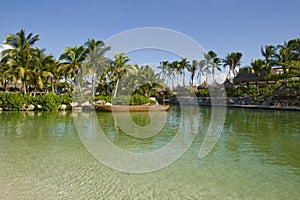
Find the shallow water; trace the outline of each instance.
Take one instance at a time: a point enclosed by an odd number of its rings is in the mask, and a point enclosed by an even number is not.
[[[176,162],[160,170],[148,173],[136,174],[117,171],[101,163],[85,148],[75,127],[72,112],[61,113],[51,112],[0,112],[0,199],[130,199],[300,199],[300,112],[273,111],[242,109],[227,109],[226,118],[222,133],[212,151],[203,160],[198,157],[200,147],[203,142],[210,123],[211,112],[210,108],[201,107],[199,112],[194,112],[192,107],[184,111],[189,113],[183,117],[183,111],[176,107],[172,107],[166,116],[165,125],[161,131],[149,138],[140,138],[127,134],[114,123],[114,118],[111,113],[97,113],[99,123],[106,135],[114,145],[131,152],[145,152],[159,150],[172,141],[178,131],[181,123],[188,127],[197,127],[191,122],[197,122],[198,132],[191,146]],[[138,113],[130,116],[138,125],[147,126],[151,121],[147,114]]]

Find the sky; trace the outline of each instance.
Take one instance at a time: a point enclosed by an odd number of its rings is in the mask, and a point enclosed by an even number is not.
[[[28,0],[24,1],[10,0],[0,0],[0,40],[5,41],[5,34],[13,34],[24,28],[26,32],[40,35],[40,40],[35,44],[41,48],[45,48],[47,52],[58,58],[64,48],[82,45],[90,38],[104,41],[114,35],[131,29],[147,27],[158,27],[170,29],[184,34],[197,42],[207,51],[212,50],[216,52],[219,57],[223,58],[230,52],[242,52],[242,66],[248,66],[251,60],[261,58],[260,49],[262,45],[277,45],[294,38],[300,37],[300,0],[212,0],[208,1],[196,0],[50,0]],[[148,52],[141,54],[132,54],[134,62],[139,64],[155,62],[160,59],[167,60],[176,58],[169,54]]]

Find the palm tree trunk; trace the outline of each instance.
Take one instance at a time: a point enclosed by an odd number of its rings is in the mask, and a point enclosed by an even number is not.
[[[56,94],[54,92],[54,87],[53,78],[50,78],[51,86],[51,90],[52,94]]]
[[[23,87],[22,85],[23,89],[23,93],[26,94],[26,84],[25,80],[22,80],[22,83]]]
[[[115,98],[117,94],[118,87],[119,83],[119,79],[117,79],[117,81],[115,89],[113,96]]]
[[[185,73],[183,69],[183,86],[185,86]]]
[[[92,95],[94,98],[95,94],[95,79],[93,74],[92,79]]]

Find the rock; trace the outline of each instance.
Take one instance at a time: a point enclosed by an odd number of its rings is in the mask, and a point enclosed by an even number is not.
[[[105,105],[105,101],[103,100],[99,100],[95,102],[95,104],[100,105]]]
[[[108,102],[106,103],[104,104],[106,105],[112,105],[112,104]]]
[[[78,106],[77,107],[73,107],[72,110],[82,110],[82,107]]]
[[[33,111],[35,108],[35,106],[31,104],[27,106],[26,111]]]
[[[3,111],[3,108],[0,107],[0,111]]]
[[[42,106],[38,104],[37,107],[37,109],[41,110],[42,108]]]
[[[60,110],[64,111],[67,107],[67,105],[63,104],[59,107],[59,111]]]
[[[228,104],[234,104],[234,100],[232,98],[228,98]]]
[[[87,107],[91,106],[90,102],[88,101],[85,102],[80,105],[83,107]]]
[[[79,104],[76,102],[71,102],[70,105],[72,108],[77,107]]]
[[[241,105],[247,105],[247,102],[244,100],[242,100],[241,103]]]

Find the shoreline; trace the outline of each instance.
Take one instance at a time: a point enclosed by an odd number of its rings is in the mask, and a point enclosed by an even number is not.
[[[227,97],[225,98],[220,98],[212,100],[214,101],[213,107],[214,106],[218,107],[239,108],[252,109],[271,110],[275,110],[296,111],[300,111],[300,107],[299,100],[297,99],[285,99],[285,100],[273,98],[261,99],[245,97],[246,98],[236,97]],[[186,105],[195,105],[195,100],[194,100],[190,97],[183,97],[185,98],[180,98],[180,103],[177,98],[170,99],[170,104],[177,105],[181,104]],[[200,107],[203,106],[207,106],[211,107],[212,106],[210,97],[197,97],[198,104]],[[293,102],[297,101],[297,105],[288,105],[291,101]],[[250,104],[254,102],[257,104]],[[273,102],[277,102],[276,104]]]

